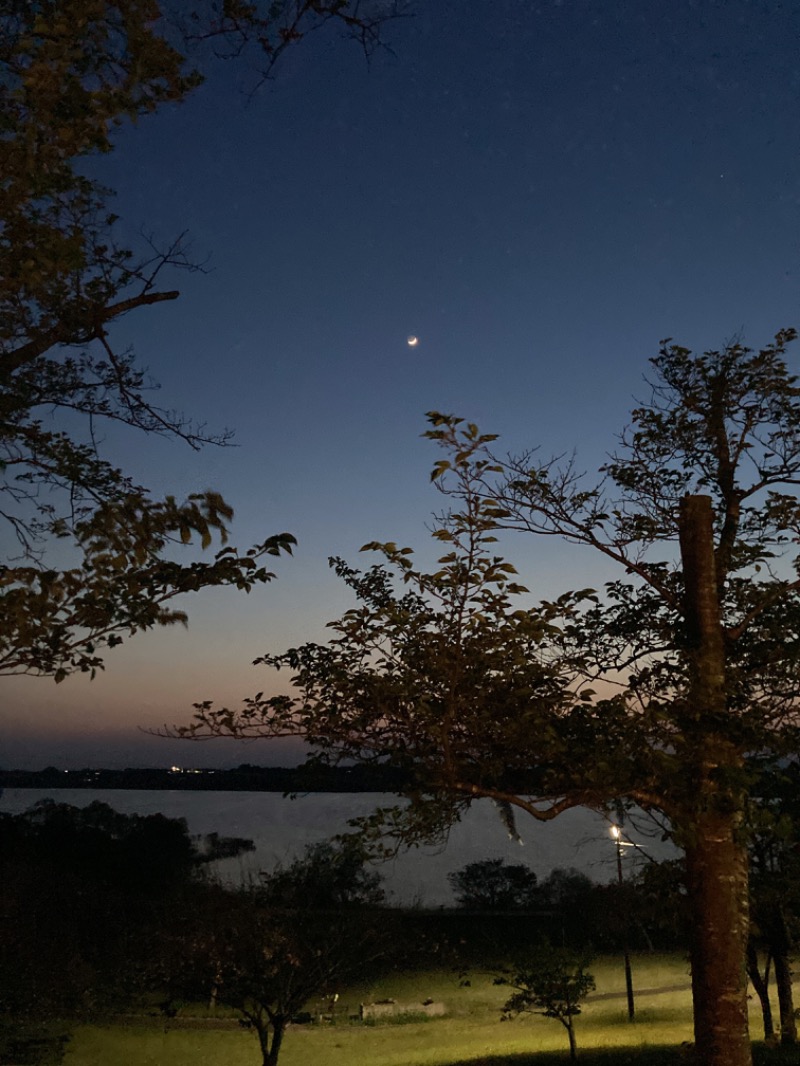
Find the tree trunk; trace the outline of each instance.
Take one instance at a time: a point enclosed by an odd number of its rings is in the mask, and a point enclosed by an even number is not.
[[[784,949],[774,955],[775,975],[779,1006],[780,1028],[780,1039],[782,1044],[797,1044],[797,1025],[794,1010],[792,984],[792,973],[789,960],[788,935],[785,940]]]
[[[780,1040],[782,1044],[797,1044],[797,1025],[793,1006],[792,975],[787,954],[774,957],[775,968],[776,986],[778,994],[780,1025]]]
[[[686,696],[675,707],[676,745],[682,749],[680,793],[674,808],[686,855],[688,898],[691,921],[691,948],[695,1043],[698,1061],[705,1066],[752,1066],[747,1005],[746,950],[749,931],[748,902],[748,855],[743,840],[744,793],[741,779],[742,755],[727,735],[727,670],[714,545],[712,501],[709,496],[686,496],[680,503],[680,543],[684,583],[683,609],[688,685]]]
[[[748,869],[746,848],[736,840],[740,823],[729,815],[712,812],[703,815],[695,839],[686,848],[687,875],[691,920],[691,953],[695,1043],[698,1060],[704,1066],[750,1066],[752,1060],[748,1026],[746,951],[748,932]]]
[[[764,1034],[765,1041],[770,1041],[774,1036],[774,1027],[772,1009],[769,994],[769,984],[768,980],[770,963],[768,956],[763,977],[759,968],[757,949],[751,939],[747,947],[747,972],[761,1005]]]
[[[787,925],[783,907],[780,901],[773,901],[768,910],[763,924],[774,962],[779,1008],[781,1043],[790,1045],[797,1044],[797,1025],[794,1009],[792,983],[792,972],[790,963],[791,939]]]
[[[564,1023],[568,1033],[570,1053],[570,1060],[574,1062],[577,1061],[577,1046],[574,1029],[574,1023],[571,1015]]]
[[[286,1022],[282,1017],[272,1018],[271,1029],[271,1041],[267,1050],[265,1050],[262,1043],[263,1066],[277,1066],[279,1054],[286,1026]]]

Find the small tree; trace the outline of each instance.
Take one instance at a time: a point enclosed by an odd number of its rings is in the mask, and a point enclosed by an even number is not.
[[[258,1038],[263,1066],[276,1066],[286,1031],[292,1019],[314,998],[336,994],[345,981],[365,974],[383,957],[389,944],[386,912],[376,915],[375,909],[384,899],[379,876],[364,869],[364,859],[353,846],[325,844],[310,847],[303,858],[263,876],[261,887],[234,892],[219,891],[210,893],[203,908],[176,945],[181,976],[175,986],[182,994],[207,995],[211,989],[213,1001],[234,1008]]]
[[[503,1008],[503,1021],[524,1013],[533,1013],[556,1019],[565,1027],[568,1036],[571,1060],[575,1061],[577,1054],[574,1020],[581,1012],[581,1001],[596,987],[594,977],[586,970],[588,960],[567,950],[543,945],[533,958],[526,960],[524,967],[516,968],[510,975],[499,978],[497,983],[508,984],[516,989]]]
[[[502,858],[482,860],[468,864],[459,870],[448,874],[447,879],[455,894],[459,906],[477,910],[522,911],[532,909],[541,903],[536,874],[526,864],[508,864]]]

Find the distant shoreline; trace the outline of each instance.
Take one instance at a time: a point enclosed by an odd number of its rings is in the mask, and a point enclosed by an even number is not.
[[[391,768],[375,766],[330,767],[318,766],[283,767],[260,767],[247,764],[232,769],[178,768],[151,768],[60,770],[52,766],[40,771],[0,770],[0,788],[33,789],[71,789],[185,791],[223,791],[297,793],[399,792],[407,781],[406,776]]]

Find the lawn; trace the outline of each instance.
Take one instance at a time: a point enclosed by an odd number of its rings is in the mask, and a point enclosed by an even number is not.
[[[305,1066],[309,1061],[332,1066],[492,1066],[546,1066],[567,1061],[566,1033],[558,1021],[532,1015],[501,1023],[498,1015],[508,990],[493,985],[491,975],[472,972],[465,986],[453,972],[432,971],[389,977],[374,985],[344,989],[337,1004],[337,1022],[332,1025],[294,1026],[289,1031],[281,1055],[281,1066]],[[633,959],[637,1020],[628,1023],[621,959],[600,958],[590,967],[597,980],[597,992],[588,1000],[576,1025],[580,1061],[586,1066],[655,1066],[686,1061],[678,1046],[691,1038],[691,1005],[687,962],[674,956],[645,956]],[[65,1066],[106,1066],[113,1062],[129,1066],[256,1066],[260,1061],[255,1036],[242,1030],[205,1030],[168,1028],[152,1023],[78,1028],[65,1060]],[[355,1024],[348,1017],[357,1012],[358,1004],[390,997],[403,1004],[420,1003],[429,998],[447,1004],[446,1017],[403,1023]],[[756,1011],[752,1018],[754,1035],[760,1033],[760,1019]],[[768,1063],[789,1061],[778,1054],[769,1056]]]

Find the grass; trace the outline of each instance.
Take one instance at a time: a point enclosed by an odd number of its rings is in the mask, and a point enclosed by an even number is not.
[[[337,1025],[293,1027],[289,1031],[281,1053],[281,1066],[305,1066],[310,1061],[332,1066],[492,1066],[563,1066],[568,1061],[566,1032],[556,1020],[529,1015],[501,1024],[498,1014],[509,990],[493,985],[491,975],[472,973],[465,987],[451,971],[430,971],[392,976],[374,984],[343,989],[337,1008]],[[691,1038],[691,1003],[687,963],[678,957],[644,956],[633,959],[636,1022],[628,1022],[621,960],[601,958],[591,967],[597,981],[597,991],[586,1003],[576,1025],[581,1066],[664,1066],[686,1062],[678,1046]],[[65,1066],[108,1066],[113,1063],[142,1066],[255,1066],[260,1062],[255,1036],[243,1030],[164,1029],[162,1024],[141,1025],[85,1026],[77,1030],[65,1060]],[[404,1023],[350,1024],[348,1016],[357,1012],[358,1003],[391,997],[401,1004],[414,1004],[430,998],[447,1004],[447,1016]],[[797,1051],[791,1057],[757,1047],[757,1060],[773,1066],[797,1061]],[[757,1009],[752,1015],[753,1033],[761,1032]]]

